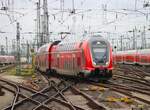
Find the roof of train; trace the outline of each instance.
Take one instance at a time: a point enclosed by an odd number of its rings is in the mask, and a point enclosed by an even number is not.
[[[80,36],[70,36],[72,35],[69,36],[64,39],[59,43],[60,45],[66,43],[64,44],[68,43],[72,43],[81,42],[85,40],[87,40],[93,37],[93,38],[97,38],[95,37],[105,40],[107,39],[105,39],[100,35],[94,35]]]
[[[75,36],[71,37],[71,36],[65,39],[61,42],[58,44],[58,49],[57,47],[56,51],[62,51],[75,50],[76,48],[76,46],[74,45],[79,44],[84,41],[89,41],[87,40],[93,41],[97,40],[107,42],[105,43],[109,44],[108,40],[104,39],[102,36],[98,35],[89,35],[87,36],[80,36],[82,37],[76,36],[78,37]]]
[[[47,43],[49,44],[46,44],[40,47],[37,52],[38,53],[44,52],[48,51],[52,43]]]
[[[4,55],[0,55],[0,57],[13,57],[15,56]]]
[[[138,50],[131,50],[121,51],[113,52],[113,54],[132,54],[137,52],[141,54],[141,53],[146,54],[146,53],[150,53],[150,49],[140,49]]]
[[[140,53],[145,54],[150,53],[150,49],[141,49],[143,50],[138,50],[138,53],[142,54]]]
[[[132,54],[136,52],[138,50],[128,50],[124,51],[117,51],[112,53],[115,54],[128,54],[126,53],[131,54]]]
[[[62,40],[62,41],[57,45],[62,46],[62,44],[66,44],[66,45],[70,43],[74,43],[81,42],[85,40],[87,40],[91,38],[96,39],[96,38],[107,41],[108,43],[108,41],[101,36],[99,35],[88,35],[86,36],[72,36],[74,37],[70,36],[69,36]],[[51,42],[42,46],[38,49],[37,54],[43,52],[48,52],[50,47],[53,43],[54,42]]]

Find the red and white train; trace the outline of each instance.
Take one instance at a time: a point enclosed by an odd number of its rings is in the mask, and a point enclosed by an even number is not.
[[[6,64],[4,65],[8,64],[12,64],[15,63],[15,57],[13,56],[1,55],[0,56],[0,63],[1,65]]]
[[[35,60],[36,69],[37,69],[44,72],[56,72],[60,74],[76,76],[87,77],[97,76],[100,78],[111,78],[112,76],[112,68],[113,70],[112,61],[112,49],[109,42],[106,40],[101,36],[90,36],[88,37],[84,37],[77,40],[68,39],[64,39],[62,42],[58,42],[58,41],[44,45],[40,48],[39,49],[36,55]]]
[[[114,63],[118,63],[131,64],[146,65],[150,65],[150,49],[143,49],[139,50],[132,50],[122,51],[118,51],[113,53],[113,59]]]

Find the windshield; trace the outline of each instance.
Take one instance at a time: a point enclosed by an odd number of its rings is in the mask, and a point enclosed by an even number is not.
[[[102,64],[106,64],[108,58],[108,54],[107,49],[108,51],[107,46],[108,45],[104,42],[100,42],[100,40],[98,44],[97,42],[95,43],[93,42],[92,48],[92,52],[93,60],[96,64],[97,65]]]

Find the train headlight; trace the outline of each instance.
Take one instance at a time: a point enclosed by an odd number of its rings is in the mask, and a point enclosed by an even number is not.
[[[94,65],[97,65],[95,64],[97,63],[93,62]]]
[[[110,62],[106,62],[106,65],[110,64],[108,63]]]

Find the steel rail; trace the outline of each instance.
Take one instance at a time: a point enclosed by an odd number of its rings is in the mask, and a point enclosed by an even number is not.
[[[15,107],[18,106],[24,102],[28,100],[33,101],[37,103],[37,106],[40,105],[44,106],[45,108],[46,105],[38,101],[35,100],[37,99],[32,99],[35,97],[39,95],[40,94],[42,96],[46,96],[46,100],[45,98],[46,101],[43,102],[45,102],[48,101],[49,97],[49,96],[44,93],[46,91],[52,87],[49,86],[47,87],[46,87],[40,91],[39,91],[31,96],[31,97],[23,99],[24,100],[19,101],[14,104]],[[10,106],[5,109],[5,110],[9,110],[12,106],[10,104]],[[53,96],[56,96],[60,93],[56,92],[58,93],[54,93],[56,94],[54,95]],[[68,87],[66,87],[62,90],[68,89]],[[35,108],[37,109],[39,108]],[[40,107],[41,106],[39,106],[39,107]],[[51,96],[51,97],[52,97],[52,96]]]
[[[89,96],[78,89],[72,86],[70,86],[71,88],[72,89],[77,92],[77,93],[81,95],[85,98],[91,102],[93,102],[94,105],[99,109],[105,109],[105,110],[109,108],[106,107],[102,104],[101,104],[93,99]],[[64,99],[66,101],[70,103],[76,108],[78,107],[78,108],[82,109],[84,109],[77,106],[72,103],[66,99],[66,98],[63,94],[63,92],[66,92],[64,91],[60,91],[55,87],[60,94]],[[63,80],[65,82],[69,84],[67,81]]]
[[[13,93],[17,92],[9,88],[4,85],[1,85],[1,87],[8,91],[12,92]],[[27,96],[23,94],[19,93],[19,96],[23,98],[27,98]]]
[[[40,95],[48,97],[47,95],[40,93],[43,91],[48,88],[50,87],[47,87],[41,90],[42,91],[37,92],[31,96],[30,97],[26,97],[26,98],[15,103],[14,106],[16,106],[20,105],[24,102],[28,100],[34,101],[38,103],[39,105],[40,103],[39,102],[32,99],[34,96],[35,98],[35,96],[40,94]],[[9,106],[5,109],[3,110],[8,110],[13,106],[11,105]]]
[[[14,64],[10,65],[7,65],[3,67],[0,68],[0,73],[4,73],[6,69],[7,69],[11,68],[15,66]]]
[[[132,81],[135,82],[148,86],[150,86],[150,84],[141,79],[138,79],[136,78],[123,75],[118,75],[114,74],[113,77],[119,78]]]
[[[50,100],[55,99],[55,97],[60,95],[65,101],[68,105],[69,104],[72,110],[77,110],[74,108],[80,109],[78,110],[82,110],[82,109],[71,104],[65,97],[62,93],[62,92],[67,90],[74,84],[68,84],[66,87],[65,85],[63,89],[59,89],[58,87],[59,87],[61,83],[66,83],[63,79],[59,84],[56,84],[53,80],[53,82],[52,86],[56,89],[57,93],[52,96],[48,99],[43,102],[45,104],[49,102]],[[58,101],[62,103],[63,101],[64,100],[60,100]],[[64,85],[65,84],[63,84],[63,85]]]
[[[39,92],[35,90],[22,85],[18,83],[16,83],[12,81],[5,79],[0,77],[0,81],[8,84],[13,86],[17,86],[16,85],[20,88],[31,92],[34,93]]]
[[[7,80],[0,79],[0,81],[4,82],[14,87],[15,88],[16,88],[15,96],[11,105],[12,106],[11,109],[12,110],[14,109],[14,105],[17,100],[19,95],[20,89],[17,84],[10,82],[5,81]]]
[[[128,90],[129,91],[141,93],[146,95],[150,95],[150,91],[145,91],[135,88],[133,87],[135,86],[128,86],[121,84],[116,84],[110,81],[109,85],[119,89]]]
[[[77,106],[73,105],[66,99],[62,93],[62,92],[66,91],[73,85],[75,84],[69,84],[62,89],[59,89],[55,86],[60,86],[60,83],[56,85],[55,82],[53,82],[53,86],[57,91],[58,92],[53,95],[48,99],[43,102],[43,104],[46,104],[51,100],[58,96],[61,96],[63,99],[63,100],[59,100],[58,98],[58,100],[62,103],[62,101],[64,100],[66,103],[69,104],[72,110],[77,110],[75,109],[80,110],[85,110]],[[62,82],[64,82],[63,80]]]
[[[8,83],[8,81],[4,79],[0,79],[0,81],[9,85],[10,85],[16,89],[16,91],[13,90],[4,85],[2,85],[3,88],[15,94],[14,98],[11,104],[11,108],[8,110],[12,109],[10,110],[14,110],[14,106],[17,101],[19,96],[21,96],[23,98],[27,98],[27,96],[25,96],[25,95],[20,93],[20,87],[16,84],[10,81]],[[8,109],[6,108],[8,107],[4,108],[4,109]]]
[[[35,94],[40,94],[40,92],[34,90],[23,86],[22,85],[18,85],[14,83],[11,81],[8,82],[8,80],[2,79],[0,79],[1,82],[4,82],[8,84],[13,86],[13,87],[17,88],[17,92],[12,104],[9,106],[3,109],[5,110],[9,110],[7,109],[11,110],[9,109],[13,110],[16,105],[16,103],[21,102],[25,101],[24,100],[24,99],[20,101],[16,102],[19,95],[23,95],[26,100],[30,100],[33,102],[40,103],[35,101],[36,100],[32,100],[33,99],[26,96],[24,96],[24,95],[20,93],[20,89],[18,88],[23,88],[23,89],[28,91],[34,93],[32,96]],[[47,97],[49,96],[45,95],[43,96],[47,96]],[[11,91],[12,91],[12,90],[11,89]],[[42,95],[43,95],[43,94],[42,93]]]
[[[145,76],[149,76],[150,78],[150,73],[146,72],[145,71],[140,69],[135,66],[131,65],[124,65],[123,67],[115,68],[120,71],[124,71],[131,72],[142,78],[143,77],[144,79]]]
[[[38,105],[39,105],[41,106],[38,108],[37,106],[37,110],[42,110],[40,108],[46,108],[47,110],[51,110],[53,109],[49,109],[46,105],[40,105],[40,104],[39,102],[32,99],[22,94],[19,93],[17,94],[23,98],[27,98],[28,100],[33,102],[37,104]],[[3,85],[2,86],[3,88],[11,92],[15,93],[16,91],[11,90],[13,89],[8,88]],[[10,110],[10,108],[6,107],[8,108],[4,108],[3,110]],[[13,104],[11,109],[14,110],[14,107]],[[15,101],[14,100],[14,102],[15,102]]]
[[[74,90],[83,96],[87,99],[91,101],[89,102],[92,102],[96,107],[97,105],[96,109],[97,108],[100,110],[109,110],[109,108],[107,108],[104,104],[100,103],[99,102],[95,100],[87,94],[81,91],[77,88],[76,87],[72,87],[73,91]]]
[[[114,87],[114,85],[106,84],[99,84],[91,82],[89,83],[96,86],[101,86],[106,88],[110,88],[108,89],[115,91],[119,93],[121,93],[128,96],[136,99],[150,105],[150,101],[146,100],[136,96],[133,96],[131,92],[130,94],[131,90],[132,89],[120,87],[118,86],[117,88],[116,84]],[[135,90],[131,91],[134,92],[134,91]]]

